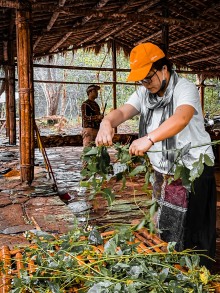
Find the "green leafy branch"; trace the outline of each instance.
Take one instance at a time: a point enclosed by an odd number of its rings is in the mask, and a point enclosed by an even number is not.
[[[114,194],[112,193],[112,189],[107,188],[103,188],[104,183],[108,182],[111,178],[115,178],[117,181],[121,180],[124,188],[125,188],[127,177],[134,177],[140,174],[145,174],[145,182],[144,187],[148,188],[149,183],[151,182],[154,171],[147,155],[141,156],[131,156],[129,153],[129,145],[123,145],[116,143],[113,147],[116,151],[116,159],[114,163],[111,162],[107,147],[103,146],[95,147],[88,147],[83,149],[82,159],[85,163],[85,166],[81,172],[81,175],[88,180],[81,181],[81,186],[90,188],[92,198],[97,193],[102,193],[104,197],[108,199],[108,203],[111,204],[114,199]],[[173,176],[169,178],[169,183],[173,180],[181,179],[184,187],[190,191],[192,187],[192,183],[198,178],[200,177],[204,169],[204,163],[208,166],[214,166],[213,162],[207,154],[200,154],[199,160],[193,163],[191,171],[185,164],[183,159],[189,152],[191,148],[191,144],[189,143],[181,149],[176,149],[176,159],[170,171],[175,170]],[[118,162],[122,165],[122,171],[113,173],[114,167]]]

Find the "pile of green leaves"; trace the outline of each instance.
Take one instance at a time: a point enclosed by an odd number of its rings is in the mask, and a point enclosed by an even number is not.
[[[207,269],[198,265],[200,256],[192,254],[190,251],[176,252],[173,249],[172,244],[168,245],[168,253],[139,254],[136,249],[138,244],[131,242],[134,237],[132,232],[136,227],[126,226],[121,226],[115,227],[115,234],[104,243],[101,235],[96,227],[91,232],[85,231],[76,224],[75,228],[69,233],[58,238],[50,234],[40,231],[36,231],[35,235],[28,233],[27,237],[36,244],[34,248],[29,247],[25,248],[22,254],[22,260],[25,267],[20,273],[20,276],[14,277],[12,282],[11,293],[31,292],[46,293],[79,292],[78,293],[149,293],[173,292],[177,293],[188,292],[197,293],[214,292],[212,286],[213,282],[219,281],[219,276],[212,276]],[[27,269],[27,265],[30,260],[34,260],[36,266],[34,272],[29,273]],[[100,252],[96,247],[104,246],[104,251]],[[181,270],[176,264],[183,266],[185,270]]]

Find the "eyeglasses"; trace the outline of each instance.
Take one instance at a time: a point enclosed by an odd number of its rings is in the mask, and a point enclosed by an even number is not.
[[[157,70],[150,76],[145,77],[143,80],[138,81],[138,83],[143,85],[144,84],[150,84],[152,81],[153,76],[157,73],[158,70]]]

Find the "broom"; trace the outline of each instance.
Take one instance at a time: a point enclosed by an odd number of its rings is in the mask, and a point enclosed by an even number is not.
[[[40,135],[40,133],[36,123],[36,121],[34,121],[34,127],[36,135],[38,147],[41,152],[43,156],[46,168],[48,172],[49,178],[53,180],[53,190],[58,193],[58,196],[64,201],[66,201],[70,199],[71,197],[69,193],[65,191],[59,191],[58,187],[53,171],[48,157],[45,149],[44,144]]]

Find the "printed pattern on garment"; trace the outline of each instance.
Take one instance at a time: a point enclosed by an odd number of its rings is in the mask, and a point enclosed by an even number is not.
[[[184,235],[185,229],[187,208],[188,202],[188,192],[182,185],[180,180],[173,181],[168,185],[168,175],[162,174],[156,171],[155,172],[155,181],[153,185],[153,198],[156,199],[159,205],[159,209],[157,215],[156,222],[157,228],[161,231],[160,235],[161,239],[167,242],[177,242],[175,248],[178,252],[184,249]]]

